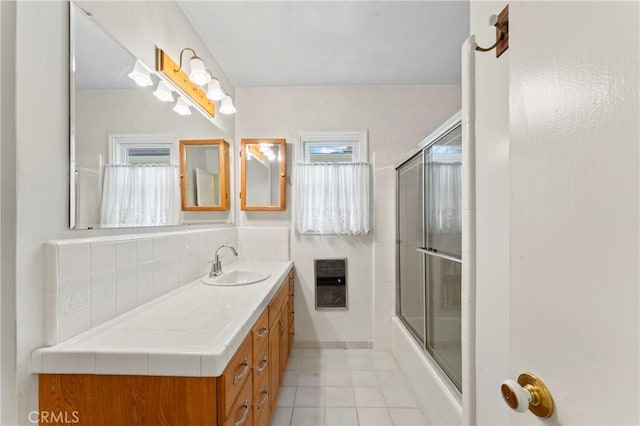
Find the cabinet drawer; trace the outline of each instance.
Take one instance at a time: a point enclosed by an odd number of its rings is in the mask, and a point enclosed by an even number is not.
[[[253,338],[253,353],[254,361],[257,360],[258,354],[261,350],[264,343],[268,340],[269,326],[269,315],[268,317],[269,308],[267,307],[254,326],[252,330]]]
[[[268,376],[269,366],[269,349],[268,345],[263,345],[260,351],[254,359],[254,370],[253,374],[254,386],[255,391],[259,385],[259,381],[264,377]]]
[[[288,287],[285,282],[285,284],[281,286],[269,305],[268,312],[269,310],[269,324],[271,328],[273,328],[273,324],[279,316],[280,312],[287,300],[288,294]]]
[[[270,417],[269,400],[270,399],[269,394],[270,392],[268,376],[264,375],[259,380],[258,386],[254,386],[254,395],[253,399],[254,403],[254,426],[268,426]]]
[[[248,388],[251,395],[252,388],[250,380],[253,362],[252,353],[252,336],[249,334],[237,351],[218,380],[218,393],[220,414],[219,418],[226,419],[236,398],[243,387],[247,383],[249,384]]]
[[[223,423],[224,426],[253,426],[253,412],[252,408],[253,402],[253,391],[250,380],[248,380],[241,389],[235,402],[231,407]]]

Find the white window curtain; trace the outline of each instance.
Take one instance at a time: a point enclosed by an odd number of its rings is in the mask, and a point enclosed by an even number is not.
[[[133,165],[107,164],[105,168],[101,212],[101,225],[106,227],[129,226],[150,226],[173,225],[180,224],[180,196],[178,184],[178,171],[176,165],[156,164]]]
[[[429,196],[430,216],[429,223],[431,232],[444,233],[456,233],[461,232],[462,212],[461,199],[462,201],[462,165],[458,162],[433,162],[428,164],[428,170],[430,170]]]
[[[342,235],[359,235],[368,233],[370,229],[370,168],[368,163],[299,163],[296,167],[295,185],[296,189],[296,228],[299,233],[331,234]]]

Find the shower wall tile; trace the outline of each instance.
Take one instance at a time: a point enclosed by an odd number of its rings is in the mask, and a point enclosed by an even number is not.
[[[53,345],[69,339],[85,331],[198,278],[208,271],[208,261],[212,259],[216,249],[224,243],[238,247],[237,228],[226,227],[155,234],[127,235],[80,239],[51,241],[45,245],[47,280],[45,288],[46,345]],[[234,256],[226,256],[223,263],[228,264],[237,260]]]
[[[391,336],[391,319],[395,315],[396,293],[396,209],[395,170],[392,166],[374,170],[374,209],[375,237],[374,260],[374,347],[378,350],[390,350]]]

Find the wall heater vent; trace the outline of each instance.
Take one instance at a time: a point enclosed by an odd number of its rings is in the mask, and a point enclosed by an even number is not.
[[[316,309],[347,309],[347,275],[346,258],[341,259],[314,259],[316,291]]]

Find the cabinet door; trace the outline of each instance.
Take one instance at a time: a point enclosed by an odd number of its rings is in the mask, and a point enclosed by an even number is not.
[[[282,382],[282,380],[286,366],[288,356],[289,342],[288,312],[288,303],[286,303],[281,314],[280,323],[281,330],[280,331],[280,345],[279,362],[280,378]]]
[[[280,319],[276,318],[275,322],[272,324],[269,336],[269,367],[268,365],[269,373],[269,389],[271,390],[270,399],[270,404],[272,408],[275,405],[280,385],[280,355],[281,329]]]

